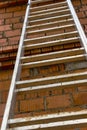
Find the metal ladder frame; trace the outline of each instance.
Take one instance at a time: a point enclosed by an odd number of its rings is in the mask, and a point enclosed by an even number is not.
[[[20,73],[21,67],[19,70],[20,58],[23,54],[23,52],[22,48],[25,36],[25,33],[27,24],[27,20],[29,15],[29,11],[31,2],[31,0],[28,0],[28,3],[25,16],[23,27],[21,37],[20,39],[18,51],[15,65],[13,74],[11,83],[9,92],[7,101],[5,110],[2,123],[1,128],[1,130],[6,130],[8,127],[8,120],[10,116],[11,110],[12,112],[12,107],[11,107],[15,97],[15,91],[14,93],[15,88],[16,84],[15,86],[17,80],[20,78]],[[78,18],[76,14],[73,6],[71,0],[66,0],[68,4],[70,10],[75,23],[77,29],[81,39],[83,46],[85,50],[86,56],[87,54],[87,39],[83,30],[80,23]]]
[[[77,29],[82,42],[82,46],[84,47],[86,55],[87,55],[87,39],[85,34],[80,23],[75,11],[75,10],[72,4],[71,0],[67,0],[68,5],[70,10],[75,23]],[[87,59],[87,56],[86,57]]]
[[[20,60],[20,56],[21,58],[23,51],[22,53],[22,48],[25,35],[26,28],[27,24],[27,20],[29,15],[30,3],[31,5],[30,0],[28,0],[27,7],[26,11],[25,16],[23,27],[21,36],[18,49],[16,61],[13,74],[11,83],[9,92],[7,101],[5,110],[2,123],[1,128],[1,130],[6,130],[6,129],[8,126],[8,119],[10,115],[9,115],[11,110],[11,106],[14,99],[15,93],[14,92],[15,88],[16,84],[15,86],[16,81],[20,78],[18,76],[20,75],[17,73],[20,73],[19,70],[20,72],[19,68]]]

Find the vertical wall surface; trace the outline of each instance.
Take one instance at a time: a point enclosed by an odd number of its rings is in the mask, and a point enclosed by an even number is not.
[[[0,124],[1,122],[4,110],[7,97],[9,88],[12,75],[13,70],[13,66],[15,62],[15,58],[16,54],[19,41],[21,33],[21,30],[23,22],[26,6],[26,2],[24,5],[20,5],[16,6],[17,5],[9,7],[4,7],[0,9]]]
[[[15,61],[16,54],[21,33],[21,30],[23,22],[26,6],[26,2],[25,5],[18,5],[20,4],[10,7],[4,7],[0,9],[0,123],[1,123],[4,110],[7,97],[11,79],[13,70],[13,68]],[[37,115],[46,113],[50,113],[66,111],[76,111],[80,110],[87,109],[87,87],[86,85],[78,87],[78,86],[70,88],[63,88],[50,90],[44,91],[35,92],[28,94],[20,94],[17,98],[16,107],[15,114],[16,112],[16,117],[19,117],[21,113],[21,115]],[[78,63],[78,67],[76,69],[76,66],[71,63],[70,64],[66,64],[52,65],[50,68],[49,66],[44,68],[42,67],[38,69],[33,69],[25,71],[25,69],[23,70],[23,74],[20,79],[27,79],[28,76],[31,79],[36,77],[36,78],[48,76],[54,73],[54,75],[59,74],[64,74],[78,72],[83,72],[87,71],[87,63],[86,60],[83,64]],[[87,1],[85,0],[72,0],[78,16],[87,37]],[[76,48],[80,46],[79,42],[75,44],[71,43],[73,44],[69,44],[52,48],[53,47],[48,48],[38,49],[27,52],[28,54],[30,53],[31,55],[43,52],[43,53],[58,50],[64,50],[68,48]],[[80,128],[76,129],[74,130],[86,130],[87,128],[79,129]],[[44,36],[44,34],[41,35]]]

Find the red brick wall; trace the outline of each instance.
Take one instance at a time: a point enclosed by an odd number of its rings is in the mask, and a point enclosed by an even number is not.
[[[64,88],[59,89],[55,89],[51,90],[35,92],[27,94],[21,94],[17,96],[16,111],[16,116],[20,116],[20,114],[25,115],[37,115],[46,113],[50,113],[66,111],[77,111],[83,109],[85,109],[87,104],[87,88],[86,86],[82,86],[78,87],[78,86],[75,88],[68,88],[62,89]],[[0,76],[0,121],[2,117],[9,88],[11,78],[12,74],[13,66],[17,49],[20,36],[21,32],[22,22],[23,24],[23,19],[25,11],[25,5],[20,5],[22,6],[8,7],[0,9]],[[59,66],[51,66],[51,68],[45,68],[45,70],[44,72],[44,68],[42,68],[38,70],[36,68],[37,74],[33,72],[35,72],[35,70],[27,71],[27,73],[24,69],[23,73],[23,76],[20,78],[27,78],[27,76],[31,78],[37,77],[41,77],[41,75],[45,76],[49,74],[55,73],[55,75],[57,74],[61,74],[66,73],[64,64],[60,64]],[[82,25],[84,29],[86,34],[87,34],[87,4],[86,0],[73,0],[73,3],[75,7],[80,20]],[[44,52],[49,51],[47,52],[52,51],[52,48],[48,48],[44,49],[44,48],[41,50],[33,50],[29,53],[33,54],[38,52],[36,51],[42,51]],[[67,46],[63,46],[64,49],[71,47],[68,44]],[[77,46],[79,46],[78,42],[77,45],[75,44],[70,45],[75,47],[74,48]],[[57,49],[61,50],[62,46],[58,47],[60,48],[54,48],[54,50]],[[82,71],[87,70],[87,69],[81,70],[78,69],[77,72]],[[80,130],[86,130],[86,128],[82,128],[84,129],[77,129]],[[63,101],[67,100],[66,101],[66,102]],[[30,106],[28,105],[31,104]]]
[[[86,35],[87,37],[87,1],[85,0],[75,0],[77,1],[73,0],[71,1],[73,1],[73,5],[74,5],[78,16],[82,25],[84,30],[85,30]]]
[[[12,76],[13,66],[15,59],[16,54],[19,41],[21,32],[21,30],[23,22],[25,11],[26,6],[25,5],[21,5],[19,6],[9,7],[0,9],[0,120],[1,120],[3,113],[8,92],[10,84],[11,76]]]

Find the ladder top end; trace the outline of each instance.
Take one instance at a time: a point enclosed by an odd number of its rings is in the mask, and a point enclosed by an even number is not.
[[[27,5],[30,5],[30,2],[28,2]]]
[[[28,0],[27,6],[28,5],[30,5],[30,0]]]

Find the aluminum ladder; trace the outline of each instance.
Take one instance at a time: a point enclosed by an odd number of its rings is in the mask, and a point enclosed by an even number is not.
[[[16,61],[9,93],[5,110],[3,120],[1,127],[1,130],[31,130],[35,129],[42,130],[52,129],[59,130],[62,128],[62,130],[65,130],[65,127],[68,128],[72,126],[82,126],[87,124],[87,118],[83,118],[87,116],[87,111],[72,112],[70,113],[67,112],[63,113],[58,113],[32,117],[14,118],[14,110],[16,94],[32,91],[39,91],[40,89],[44,89],[60,87],[65,87],[69,86],[72,87],[81,84],[86,84],[87,86],[87,72],[68,74],[59,75],[55,76],[51,76],[39,78],[33,79],[24,80],[20,80],[22,68],[27,68],[31,69],[32,68],[45,66],[63,63],[85,60],[87,55],[87,40],[74,9],[71,0],[64,0],[60,2],[51,3],[54,0],[29,0],[27,6],[22,32],[19,45]],[[25,52],[34,49],[49,47],[60,45],[62,45],[79,42],[80,40],[82,45],[82,46],[77,48],[69,49],[58,51],[50,52],[28,56],[25,56]],[[66,31],[58,34],[57,30],[67,30],[70,28],[74,29],[72,30],[74,31]],[[43,5],[44,1],[50,3],[48,4],[44,6]],[[43,34],[43,33],[47,35],[42,36],[44,37],[38,35]],[[68,80],[72,78],[76,80]],[[36,6],[38,4],[42,4],[38,6]],[[55,32],[52,35],[51,32]],[[81,79],[83,75],[84,79]],[[34,37],[32,39],[32,36],[36,36]],[[56,82],[59,80],[61,82]]]

